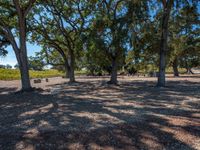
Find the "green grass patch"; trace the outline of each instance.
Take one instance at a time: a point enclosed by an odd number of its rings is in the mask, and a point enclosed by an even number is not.
[[[55,77],[62,76],[65,74],[56,70],[52,70],[36,71],[30,70],[29,73],[30,73],[30,77],[33,78],[42,78]],[[19,80],[20,78],[20,73],[18,69],[1,69],[0,67],[0,80]]]
[[[157,68],[155,69],[150,69],[146,70],[142,69],[144,70],[139,70],[139,73],[147,74],[151,71],[157,72],[160,70]],[[173,68],[172,67],[168,67],[167,69],[166,67],[166,74],[173,74]],[[179,73],[182,74],[186,72],[186,69],[184,68],[178,68]]]
[[[20,75],[19,70],[15,69],[16,70],[12,69],[0,69],[0,80],[13,80],[20,79]]]
[[[87,75],[87,71],[85,70],[76,70],[75,73],[75,75],[79,76],[82,75]]]
[[[170,67],[166,69],[166,73],[169,74],[173,74],[173,69],[174,68]],[[179,73],[182,74],[186,72],[186,69],[184,68],[178,68]]]
[[[57,77],[62,76],[65,74],[56,70],[51,70],[37,71],[30,70],[30,77],[33,78],[42,78],[53,77]]]
[[[51,70],[37,71],[30,70],[29,73],[30,71],[30,77],[33,78],[45,78],[54,77],[65,76],[65,73],[55,70]],[[4,69],[0,68],[0,80],[19,80],[20,78],[20,73],[18,69]],[[87,71],[75,71],[75,75],[86,75],[87,73]],[[171,68],[167,68],[166,71],[166,73],[173,73],[173,69]],[[179,72],[182,73],[184,73],[186,70],[183,68],[179,68]]]

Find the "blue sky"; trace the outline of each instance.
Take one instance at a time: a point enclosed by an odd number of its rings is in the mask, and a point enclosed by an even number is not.
[[[11,46],[9,46],[7,47],[8,53],[9,54],[5,57],[0,57],[0,64],[6,65],[7,64],[11,64],[9,65],[13,66],[17,64],[17,61],[13,50]],[[35,54],[35,52],[39,52],[41,49],[41,47],[40,46],[28,43],[27,44],[27,48],[28,56],[34,56]]]

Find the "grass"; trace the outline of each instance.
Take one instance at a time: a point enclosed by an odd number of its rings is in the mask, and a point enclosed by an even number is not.
[[[87,71],[85,70],[76,70],[75,73],[75,75],[79,75],[77,76],[83,75],[87,75]]]
[[[166,69],[166,73],[171,74],[173,74],[173,69],[174,68],[170,67]],[[178,68],[179,73],[182,74],[186,72],[186,69],[184,68]]]
[[[30,70],[29,73],[30,73],[30,77],[33,78],[43,78],[54,77],[62,76],[66,75],[62,72],[55,70],[50,70],[38,71]],[[20,78],[20,73],[18,69],[4,69],[0,68],[0,80],[19,80]],[[87,73],[84,71],[75,71],[75,74],[78,75],[84,75]]]
[[[173,74],[173,68],[171,67],[167,67],[166,70],[166,74]],[[186,72],[186,69],[184,68],[178,68],[179,73],[182,74]],[[149,71],[142,69],[144,70],[139,70],[140,73],[146,74],[150,72],[151,70],[147,70]],[[154,69],[155,72],[158,72],[158,68],[156,69]],[[153,70],[152,70],[152,71],[153,71]]]
[[[44,78],[53,77],[64,76],[64,73],[62,72],[60,72],[56,70],[52,70],[36,71],[31,70],[29,71],[30,73],[30,77],[33,78]],[[0,80],[18,80],[20,79],[20,75],[19,70],[15,69],[1,69],[0,67]],[[75,71],[75,74],[78,75],[85,75],[86,73],[86,71]],[[167,68],[166,73],[173,73],[173,72],[172,68]],[[182,73],[186,72],[185,71],[185,69],[181,68],[179,68],[179,72]]]
[[[52,77],[63,76],[63,73],[56,70],[52,70],[36,71],[31,70],[29,71],[30,73],[30,77],[33,78],[43,78]],[[20,79],[20,74],[19,70],[15,69],[0,69],[0,80],[16,80]]]

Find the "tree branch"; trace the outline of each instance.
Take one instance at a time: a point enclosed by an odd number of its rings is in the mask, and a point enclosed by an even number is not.
[[[33,6],[33,4],[37,1],[35,0],[29,0],[29,2],[26,8],[25,9],[24,16],[28,16],[27,15]]]

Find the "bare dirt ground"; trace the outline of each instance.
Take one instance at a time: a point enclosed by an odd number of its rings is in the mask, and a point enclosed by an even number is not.
[[[0,81],[0,150],[15,149],[19,150],[26,149],[30,150],[45,149],[81,149],[104,149],[113,150],[111,149],[143,150],[147,149],[154,150],[200,150],[200,74],[193,76],[183,76],[176,78],[168,76],[167,81],[167,87],[163,88],[155,87],[156,82],[156,78],[134,77],[119,77],[119,86],[107,85],[108,77],[103,77],[99,78],[95,77],[77,77],[78,83],[70,84],[66,83],[67,79],[57,78],[51,78],[47,84],[44,80],[41,84],[33,84],[34,87],[42,87],[44,91],[16,95],[12,92],[18,90],[20,86],[19,81]]]

